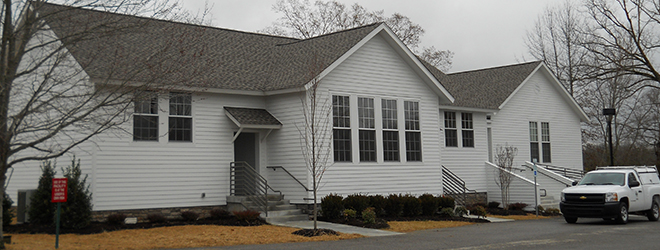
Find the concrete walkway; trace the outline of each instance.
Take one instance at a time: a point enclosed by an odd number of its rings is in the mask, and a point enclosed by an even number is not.
[[[350,234],[358,234],[371,237],[374,236],[385,236],[400,235],[404,233],[388,231],[376,229],[372,229],[340,224],[318,221],[317,224],[318,228],[327,229],[331,229],[338,232]],[[298,221],[276,222],[271,222],[272,226],[273,225],[298,228],[305,229],[313,229],[314,222],[310,220],[306,221]]]
[[[318,228],[327,229],[331,229],[338,232],[352,234],[358,234],[370,237],[377,236],[387,236],[400,235],[404,233],[402,233],[383,230],[365,228],[341,224],[318,221]],[[289,227],[305,229],[313,229],[313,221],[310,220],[306,221],[298,221],[276,222],[271,222],[272,225],[282,226]],[[515,220],[512,219],[505,219],[493,217],[487,217],[483,218],[493,223],[506,222],[510,222]],[[471,215],[467,215],[464,217],[471,218],[477,218],[477,216]]]
[[[485,217],[487,218],[482,218],[489,221],[493,223],[506,222],[511,222],[515,220],[511,219],[507,219],[492,217]],[[479,216],[471,215],[464,215],[464,217],[469,218],[477,219],[478,217]]]

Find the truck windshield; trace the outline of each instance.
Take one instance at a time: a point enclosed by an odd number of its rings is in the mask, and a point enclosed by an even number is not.
[[[625,185],[625,173],[587,173],[583,178],[578,185]]]

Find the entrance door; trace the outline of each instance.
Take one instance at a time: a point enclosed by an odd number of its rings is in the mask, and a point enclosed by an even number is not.
[[[242,165],[238,162],[245,162],[250,166],[245,166],[251,168],[258,173],[257,168],[257,139],[256,133],[241,133],[234,142],[234,161],[237,162],[237,166]],[[247,171],[237,167],[235,178],[235,195],[242,196],[252,193],[256,182],[256,176],[252,172],[254,171]]]

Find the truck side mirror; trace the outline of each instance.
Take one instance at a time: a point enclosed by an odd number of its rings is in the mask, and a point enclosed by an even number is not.
[[[578,181],[573,181],[572,184],[572,186],[576,186],[578,183]]]
[[[640,186],[640,183],[639,182],[635,180],[631,180],[630,182],[629,180],[629,187],[631,187],[631,188]]]

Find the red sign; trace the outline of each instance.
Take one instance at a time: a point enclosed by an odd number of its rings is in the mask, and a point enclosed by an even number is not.
[[[67,183],[68,179],[66,178],[53,178],[52,181],[52,191],[51,202],[53,203],[66,202],[67,200]]]

